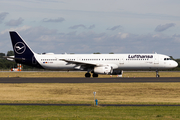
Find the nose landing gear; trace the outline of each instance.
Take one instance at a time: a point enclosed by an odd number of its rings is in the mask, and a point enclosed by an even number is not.
[[[156,70],[156,78],[159,78],[160,76],[158,72],[160,71]]]

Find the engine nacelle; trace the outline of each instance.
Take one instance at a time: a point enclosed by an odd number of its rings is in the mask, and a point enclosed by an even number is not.
[[[103,66],[99,67],[94,67],[94,73],[99,74],[112,74],[113,70],[114,69],[110,66]]]

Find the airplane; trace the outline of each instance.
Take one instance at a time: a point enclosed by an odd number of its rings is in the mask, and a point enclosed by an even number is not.
[[[161,70],[169,69],[174,68],[178,66],[177,62],[171,59],[169,56],[161,54],[154,53],[152,54],[62,54],[46,53],[38,54],[32,51],[32,50],[28,45],[16,31],[9,31],[15,56],[6,56],[7,59],[15,61],[15,62],[40,68],[51,70],[72,71],[78,70],[81,71],[87,71],[87,73],[85,73],[85,77],[88,78],[92,76],[93,77],[98,77],[98,74],[118,75],[122,75],[124,69],[125,70],[155,70],[156,72],[156,77],[160,77],[158,71]]]

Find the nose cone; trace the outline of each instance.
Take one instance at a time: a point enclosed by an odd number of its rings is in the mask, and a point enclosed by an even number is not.
[[[174,68],[178,66],[178,64],[175,60],[174,62],[173,60],[172,67],[174,67]]]

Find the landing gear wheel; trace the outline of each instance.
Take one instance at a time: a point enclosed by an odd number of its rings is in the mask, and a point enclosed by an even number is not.
[[[86,78],[90,78],[91,76],[91,74],[90,73],[86,73],[85,76]]]
[[[98,74],[93,73],[93,77],[98,77]]]
[[[159,78],[161,76],[157,74],[156,77]]]
[[[158,70],[156,70],[156,78],[159,78],[161,76],[158,74]]]

